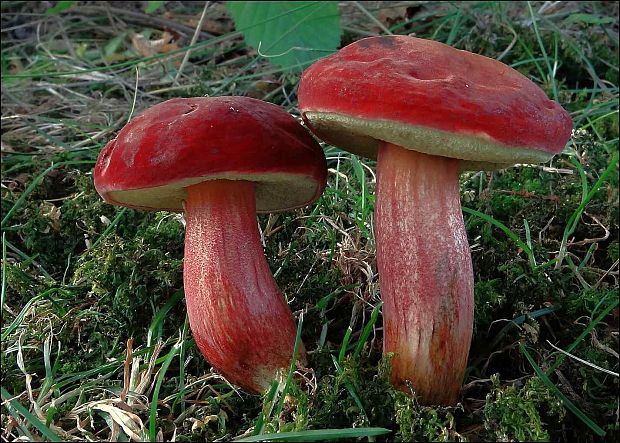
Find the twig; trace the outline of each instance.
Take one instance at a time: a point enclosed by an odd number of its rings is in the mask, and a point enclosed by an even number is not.
[[[357,1],[354,1],[353,4],[362,12],[369,18],[385,33],[389,35],[393,35],[393,33],[379,20],[373,15],[362,5]]]
[[[607,240],[610,236],[610,232],[608,228],[603,225],[597,218],[585,212],[583,214],[587,215],[594,220],[596,224],[602,228],[606,232],[603,236],[598,238],[586,239],[579,241],[575,242],[573,241],[568,243],[567,246],[580,246],[588,244],[595,243]]]
[[[188,47],[192,47],[196,43],[203,25],[206,15],[207,10],[210,4],[210,1],[206,1],[200,19],[197,25],[190,43]],[[189,58],[190,52],[191,54],[191,49],[188,49],[185,53],[184,57],[173,81],[173,85],[178,85],[178,80]]]
[[[158,17],[151,16],[140,12],[127,9],[117,8],[110,6],[81,6],[77,10],[81,13],[99,13],[108,11],[113,15],[120,17],[126,21],[146,25],[151,25],[160,29],[164,29],[168,28],[186,36],[192,34],[195,30],[188,26],[173,21]],[[204,31],[200,31],[200,36],[203,38],[208,38],[215,37],[211,34]]]
[[[596,288],[599,286],[599,285],[607,275],[611,274],[613,269],[619,266],[619,260],[616,260],[612,265],[596,283],[591,287]]]
[[[508,46],[496,59],[496,60],[501,61],[512,49],[516,43],[518,39],[518,36],[516,32],[511,26],[505,25],[504,26],[513,34],[513,38],[511,42]]]

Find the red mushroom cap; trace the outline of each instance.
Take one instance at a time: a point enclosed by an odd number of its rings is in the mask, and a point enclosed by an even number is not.
[[[149,108],[131,121],[104,148],[99,155],[94,173],[95,188],[108,203],[148,210],[183,211],[182,203],[186,195],[184,188],[208,180],[222,179],[255,181],[257,212],[281,211],[304,206],[316,200],[322,194],[326,180],[326,161],[321,147],[296,119],[276,105],[247,97],[201,97],[172,99]]]
[[[466,167],[496,167],[519,162],[542,162],[562,151],[571,134],[572,122],[567,112],[557,103],[549,99],[541,89],[522,74],[498,61],[476,54],[456,49],[438,42],[405,36],[383,36],[362,39],[315,63],[303,73],[298,92],[299,104],[304,118],[320,138],[358,154],[376,158],[379,139],[425,153],[463,159]]]

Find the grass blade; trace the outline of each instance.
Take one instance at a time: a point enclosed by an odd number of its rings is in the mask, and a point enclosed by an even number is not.
[[[35,428],[44,436],[51,441],[65,441],[49,428],[35,416],[31,413],[20,403],[16,400],[3,388],[1,388],[1,394],[3,401],[7,406],[9,405],[23,416],[28,422],[31,425]]]
[[[272,382],[263,402],[263,409],[260,413],[255,423],[253,435],[259,435],[263,433],[265,424],[265,419],[270,417],[273,410],[274,402],[275,398],[277,394],[277,389],[279,384],[277,380],[274,379]],[[265,409],[267,410],[265,414]]]
[[[349,342],[352,331],[352,330],[351,326],[349,326],[346,331],[345,335],[342,342],[341,348],[339,353],[338,362],[341,365],[344,360],[345,356],[347,347]]]
[[[175,292],[162,308],[158,310],[152,321],[147,334],[147,347],[152,346],[153,338],[158,339],[161,335],[163,326],[163,322],[167,314],[173,306],[177,304],[184,294],[184,292],[180,290]]]
[[[294,373],[300,346],[301,344],[301,334],[303,323],[303,311],[299,318],[294,349],[293,357],[285,383],[283,390],[280,395],[280,398],[276,412],[276,417],[280,417],[282,412],[285,399]]]
[[[177,342],[165,358],[165,360],[160,370],[153,393],[151,404],[151,409],[149,417],[149,441],[156,441],[156,425],[158,398],[165,374],[172,361],[182,346],[182,342]]]
[[[279,441],[303,442],[316,441],[331,440],[343,438],[356,438],[371,437],[386,434],[392,432],[386,428],[373,427],[371,428],[332,429],[302,431],[296,432],[288,432],[264,435],[254,436],[232,440],[236,442],[246,442]]]
[[[527,4],[530,14],[535,35],[544,59],[548,72],[548,78],[551,83],[553,93],[553,97],[555,101],[559,101],[559,96],[558,91],[557,84],[555,80],[554,71],[551,66],[546,50],[541,37],[539,31],[537,23],[537,19],[535,15],[530,2],[528,0]]]
[[[488,215],[473,209],[462,207],[463,212],[473,215],[487,222],[492,224],[497,227],[501,230],[519,246],[528,256],[530,263],[535,262],[535,258],[533,256],[533,252],[529,246],[524,242],[512,231],[509,228],[499,221]]]
[[[618,161],[620,153],[616,150],[608,166],[603,173],[592,187],[585,197],[583,197],[581,203],[571,216],[565,228],[563,235],[559,253],[558,254],[558,259],[555,266],[557,270],[560,267],[564,257],[565,258],[568,239],[575,230],[579,222],[581,215],[585,208],[606,179],[616,168],[616,164]],[[582,189],[587,189],[587,187],[584,188],[582,184]]]
[[[3,311],[4,313],[5,294],[6,288],[6,232],[2,232],[2,278],[0,298],[0,316],[4,319]]]
[[[531,251],[533,251],[531,236],[530,228],[527,219],[524,219],[524,226],[526,237],[526,243]],[[537,265],[533,252],[532,254],[528,255],[530,262],[531,268],[534,269],[538,266]]]
[[[554,394],[564,405],[568,409],[593,431],[593,432],[602,437],[607,433],[588,417],[561,392],[536,363],[530,353],[528,352],[523,343],[520,343],[520,350],[527,359],[540,379]]]
[[[583,339],[605,318],[610,314],[612,310],[616,308],[620,302],[618,298],[614,298],[606,309],[602,311],[596,319],[590,322],[590,323],[571,345],[568,346],[564,351],[568,353],[572,352]],[[562,363],[566,357],[564,354],[561,354],[554,364],[553,363],[547,371],[547,374],[549,374],[556,370]]]
[[[349,393],[359,409],[363,416],[366,422],[369,423],[369,420],[362,403],[353,386],[346,378],[343,382]],[[341,366],[338,362],[335,356],[332,356],[333,363],[339,375],[343,375],[343,370]]]
[[[112,230],[118,224],[120,220],[127,210],[128,208],[125,207],[119,211],[113,220],[107,227],[104,231],[97,239],[92,245],[91,248],[95,248]]]
[[[0,340],[3,341],[13,332],[22,321],[26,314],[30,308],[30,306],[45,296],[45,293],[34,296],[30,299],[25,305],[20,312],[13,321],[1,335]]]
[[[495,337],[489,346],[489,349],[494,349],[508,332],[515,327],[525,322],[526,319],[529,318],[535,319],[542,316],[549,314],[560,309],[556,306],[550,306],[520,316],[515,318],[505,325]]]
[[[6,214],[0,223],[3,228],[10,219],[14,213],[39,184],[47,174],[58,167],[67,165],[88,164],[92,165],[96,161],[65,161],[53,164],[46,169],[36,177],[24,191],[17,200],[11,208]]]
[[[383,302],[379,302],[372,311],[370,319],[364,328],[355,349],[354,354],[354,358],[358,358],[361,353],[364,345],[371,333],[374,325],[376,322]]]

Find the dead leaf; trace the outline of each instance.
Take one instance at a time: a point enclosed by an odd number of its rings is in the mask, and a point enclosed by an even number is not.
[[[13,75],[18,74],[24,70],[24,67],[22,61],[18,58],[14,59],[10,59],[12,60],[9,62],[9,67],[8,72]]]
[[[15,152],[15,149],[9,144],[2,140],[0,144],[0,151],[3,153],[11,153]]]
[[[94,409],[98,409],[109,414],[112,420],[121,427],[128,436],[135,441],[142,441],[141,435],[145,434],[145,428],[139,416],[108,404],[102,403],[92,407]]]
[[[60,232],[60,223],[61,209],[53,204],[49,202],[43,202],[40,208],[41,214],[49,219],[50,225],[55,232]]]
[[[215,35],[222,35],[231,32],[234,28],[234,24],[224,4],[222,3],[214,3],[209,6],[204,22],[203,20],[202,31],[208,32]],[[167,11],[163,14],[166,19],[175,21],[186,25],[195,29],[198,25],[201,14],[189,15],[185,15],[177,14],[172,11]]]
[[[202,419],[202,420],[194,418],[193,418],[188,419],[193,423],[191,428],[192,432],[199,432],[206,426],[211,422],[219,420],[218,419],[218,415],[209,415]]]
[[[225,21],[213,20],[209,19],[205,19],[203,23],[202,30],[210,33],[216,35],[222,35],[231,32],[233,25],[231,20]]]
[[[31,174],[25,173],[20,173],[9,182],[7,186],[10,191],[15,192],[24,192],[26,185],[31,179]]]
[[[380,22],[388,28],[398,23],[400,23],[406,20],[408,15],[408,6],[399,6],[397,7],[392,7],[380,9],[377,17]]]
[[[134,48],[141,56],[146,57],[152,56],[157,54],[170,52],[179,48],[177,44],[174,40],[174,36],[167,31],[164,31],[161,38],[156,40],[150,40],[141,34],[131,33],[131,40]]]
[[[538,324],[534,323],[533,325],[526,323],[522,323],[522,327],[530,337],[530,339],[533,343],[537,343],[538,342],[539,332],[539,328]]]
[[[280,82],[270,79],[259,79],[253,83],[251,87],[248,89],[247,94],[250,97],[259,99],[264,97],[265,95],[281,86]]]

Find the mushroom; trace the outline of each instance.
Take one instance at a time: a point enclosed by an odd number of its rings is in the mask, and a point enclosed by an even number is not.
[[[377,161],[377,184],[374,229],[377,247],[377,262],[383,307],[384,329],[384,353],[393,353],[391,382],[406,393],[413,388],[423,404],[453,404],[457,400],[466,367],[473,326],[473,269],[459,198],[459,171],[470,169],[500,169],[511,164],[544,162],[563,149],[570,136],[572,123],[568,113],[525,76],[497,61],[436,42],[407,36],[381,36],[362,39],[311,65],[303,74],[298,91],[299,103],[303,118],[316,135],[331,144]]]
[[[185,212],[186,224],[184,270],[184,289],[191,330],[199,349],[210,363],[231,382],[251,391],[260,392],[269,386],[280,368],[290,367],[296,336],[296,326],[292,315],[272,276],[263,252],[255,214],[289,210],[310,204],[322,194],[326,183],[326,161],[321,148],[308,131],[291,116],[278,106],[248,97],[176,98],[153,106],[132,120],[101,151],[94,170],[95,187],[104,200],[112,204],[151,211],[163,210]],[[305,363],[305,350],[300,346],[299,363]]]

